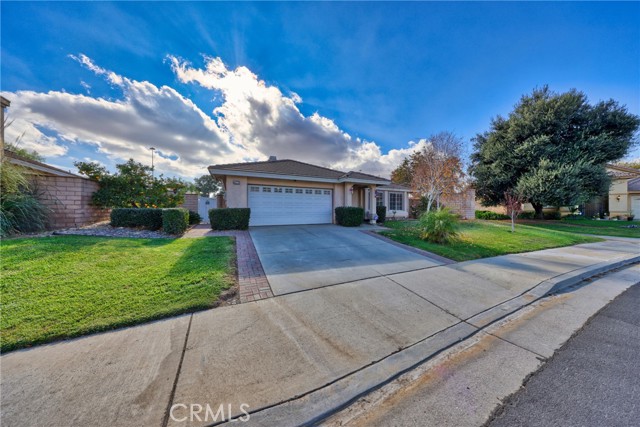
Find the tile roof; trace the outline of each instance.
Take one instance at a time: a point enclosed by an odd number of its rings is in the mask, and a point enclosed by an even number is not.
[[[254,173],[289,176],[307,177],[346,181],[352,179],[384,182],[388,182],[389,180],[376,176],[359,172],[344,172],[289,159],[275,160],[217,165],[209,166],[209,170]]]
[[[631,178],[640,176],[640,170],[633,168],[617,165],[611,164],[606,165],[607,173],[611,176],[615,178]]]

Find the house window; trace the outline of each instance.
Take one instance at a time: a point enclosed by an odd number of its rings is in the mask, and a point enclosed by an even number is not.
[[[326,195],[330,195],[331,193],[331,191],[329,190],[324,190],[324,194]]]
[[[296,194],[302,194],[303,192],[303,190],[301,189],[297,189],[295,190]]]
[[[305,194],[313,194],[313,190],[309,189],[307,189],[306,191],[305,189]]]
[[[281,193],[283,192],[282,188],[276,187],[274,189],[275,194],[276,193]]]
[[[389,211],[400,211],[404,210],[403,207],[403,193],[399,192],[390,192],[389,195]]]
[[[251,192],[258,192],[260,191],[259,187],[255,186],[251,186],[250,189]]]
[[[315,190],[315,194],[321,195],[322,194],[322,190]]]
[[[271,192],[271,187],[263,187],[262,190],[264,192]]]
[[[291,188],[286,188],[285,191],[285,193],[293,193],[293,189]]]
[[[384,193],[383,193],[379,192],[381,193],[376,193],[376,206],[384,206]]]

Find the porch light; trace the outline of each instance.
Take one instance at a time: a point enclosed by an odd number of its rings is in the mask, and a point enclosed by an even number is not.
[[[353,193],[354,189],[353,187],[354,186],[350,187],[350,190],[349,188],[350,193]]]
[[[618,202],[621,200],[621,196],[619,195],[618,196],[617,194],[616,199]]]

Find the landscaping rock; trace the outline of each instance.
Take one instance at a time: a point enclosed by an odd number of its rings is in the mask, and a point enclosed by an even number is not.
[[[55,235],[77,235],[94,236],[115,237],[138,238],[175,238],[175,236],[159,231],[153,231],[139,228],[113,227],[107,222],[102,222],[82,227],[81,227],[58,230],[53,233]]]

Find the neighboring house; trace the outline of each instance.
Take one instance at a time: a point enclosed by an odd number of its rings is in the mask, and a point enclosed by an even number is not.
[[[607,213],[611,217],[615,217],[620,216],[625,218],[630,215],[634,215],[636,219],[640,219],[640,170],[632,168],[609,164],[606,169],[612,180],[608,193],[593,199],[590,202],[580,206],[579,210],[585,217],[590,218],[594,216],[603,216]],[[476,200],[476,210],[488,210],[500,213],[504,213],[504,207],[500,206],[488,207],[481,206],[480,200]],[[534,211],[533,207],[528,203],[523,204],[523,211]],[[567,207],[560,207],[561,214],[566,215],[572,211]],[[553,206],[545,206],[544,211],[549,212],[559,209]]]
[[[293,160],[278,160],[273,156],[267,161],[218,165],[213,165],[208,168],[211,175],[224,184],[224,206],[231,208],[251,208],[250,225],[322,224],[335,222],[334,208],[342,206],[352,206],[361,207],[365,210],[367,218],[372,218],[379,204],[387,206],[387,211],[396,210],[396,217],[408,217],[408,188],[395,188],[388,179],[359,172],[345,172],[309,164]]]
[[[612,184],[609,190],[605,209],[611,217],[634,215],[636,219],[640,219],[640,170],[632,168],[615,165],[607,165],[607,170],[612,179]]]
[[[110,210],[90,206],[92,195],[100,187],[97,183],[89,179],[32,159],[24,157],[5,149],[4,154],[6,160],[13,164],[23,167],[30,176],[34,191],[41,202],[52,211],[47,217],[47,228],[54,229],[82,226],[109,219]]]

